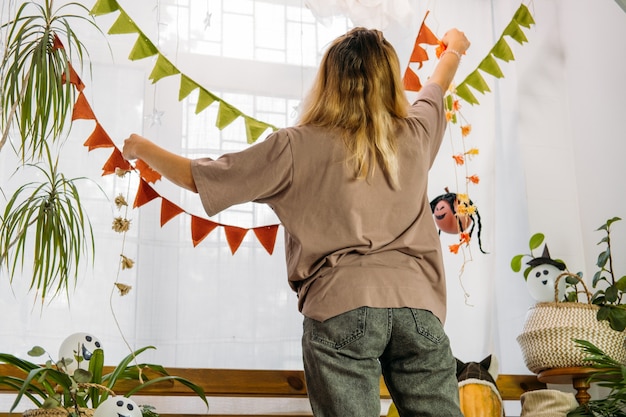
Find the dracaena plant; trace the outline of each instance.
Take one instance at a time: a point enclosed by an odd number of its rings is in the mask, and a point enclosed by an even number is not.
[[[28,169],[40,172],[43,181],[25,184],[17,188],[0,214],[0,267],[8,270],[11,281],[23,272],[22,267],[26,261],[33,263],[30,287],[42,300],[66,292],[75,283],[79,258],[93,248],[93,237],[90,224],[82,205],[76,183],[78,179],[65,177],[59,170],[56,156],[71,125],[70,115],[75,101],[75,88],[69,81],[71,77],[70,62],[81,69],[88,52],[74,28],[79,26],[84,28],[86,22],[101,33],[85,6],[77,2],[64,2],[58,7],[50,0],[20,2],[19,6],[8,6],[15,13],[3,15],[0,19],[0,38],[5,42],[0,48],[2,52],[0,64],[0,150],[13,150],[20,160],[16,175]],[[4,196],[12,192],[1,190]]]
[[[12,283],[18,271],[22,271],[32,241],[33,252],[32,273],[29,289],[35,291],[42,301],[63,292],[67,294],[76,282],[80,257],[94,251],[94,238],[92,228],[83,210],[76,183],[80,178],[67,178],[58,171],[58,160],[54,160],[45,145],[47,155],[46,164],[26,164],[41,174],[42,181],[26,183],[19,187],[9,200],[2,214],[0,225],[0,265],[4,264],[9,272],[9,279]]]
[[[44,151],[44,144],[48,141],[55,141],[62,137],[75,100],[75,92],[73,87],[68,81],[70,77],[70,62],[78,63],[82,67],[83,59],[88,56],[85,46],[73,28],[75,24],[87,22],[98,29],[85,6],[77,2],[66,3],[55,9],[53,0],[46,0],[41,2],[31,1],[23,2],[16,12],[12,19],[0,26],[6,37],[0,71],[1,88],[0,105],[1,149],[7,141],[13,126],[19,131],[20,143],[19,149],[22,159],[40,157]]]

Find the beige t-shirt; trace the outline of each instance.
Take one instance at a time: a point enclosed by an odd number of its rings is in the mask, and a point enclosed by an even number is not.
[[[310,126],[284,128],[273,133],[264,140],[240,152],[224,155],[216,160],[205,158],[192,161],[192,173],[205,210],[211,216],[233,205],[251,201],[268,204],[276,213],[285,230],[286,259],[289,284],[298,294],[298,305],[301,312],[308,317],[321,321],[361,306],[388,308],[409,307],[430,310],[444,323],[446,310],[446,289],[439,237],[434,223],[427,193],[427,176],[441,143],[446,124],[443,106],[443,90],[436,84],[426,84],[409,112],[409,117],[397,126],[400,190],[392,189],[379,168],[370,180],[355,180],[346,160],[345,146],[339,136],[327,129]]]

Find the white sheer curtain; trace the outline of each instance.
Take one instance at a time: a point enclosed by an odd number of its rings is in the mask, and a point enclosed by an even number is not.
[[[493,92],[478,96],[480,106],[463,105],[462,113],[473,128],[468,140],[481,151],[470,163],[482,182],[469,190],[482,218],[482,246],[489,254],[480,254],[475,233],[470,253],[453,255],[447,249],[458,237],[441,234],[448,278],[449,312],[446,326],[456,356],[465,361],[479,360],[493,352],[499,359],[502,373],[527,373],[516,340],[531,301],[521,276],[510,272],[509,261],[513,255],[524,252],[531,232],[546,232],[553,256],[571,260],[572,268],[592,274],[598,237],[592,231],[611,215],[626,217],[623,207],[624,146],[622,125],[626,50],[619,46],[626,27],[626,14],[611,0],[551,0],[528,4],[537,24],[525,32],[530,42],[522,46],[510,40],[516,61],[500,64],[506,78],[485,77]],[[221,229],[214,230],[198,247],[192,247],[189,215],[180,215],[161,228],[157,201],[130,212],[133,224],[124,244],[124,254],[136,260],[135,268],[120,272],[119,281],[134,286],[130,294],[121,298],[114,289],[123,237],[110,229],[116,211],[111,201],[118,193],[128,193],[131,202],[138,180],[99,176],[109,150],[88,151],[82,144],[93,128],[92,121],[78,121],[60,159],[68,176],[89,176],[104,192],[86,182],[83,189],[97,240],[95,266],[84,266],[70,305],[62,297],[40,309],[19,276],[10,287],[5,269],[0,274],[0,351],[22,355],[37,343],[55,355],[63,338],[79,330],[93,333],[103,342],[107,363],[115,363],[132,348],[153,345],[158,348],[139,358],[168,366],[300,369],[301,318],[285,276],[281,228],[274,255],[269,255],[249,232],[240,249],[232,256]],[[119,2],[147,35],[158,41],[169,59],[187,75],[247,113],[280,126],[292,123],[297,103],[305,93],[326,42],[352,24],[361,24],[344,17],[326,18],[321,26],[302,1],[210,1],[200,9],[186,9],[165,1]],[[114,54],[111,58],[102,40],[92,35],[93,79],[85,73],[86,93],[99,121],[119,147],[130,132],[140,132],[173,151],[190,156],[213,155],[247,146],[242,125],[233,124],[220,133],[214,126],[216,109],[193,115],[191,98],[178,103],[178,77],[169,77],[154,85],[147,79],[154,63],[150,58],[132,63],[126,59],[136,37],[127,35],[107,36]],[[440,2],[410,1],[415,25],[429,9],[428,25],[438,37],[451,27],[460,27],[473,43],[459,70],[458,83],[485,57],[520,4],[516,1],[465,0]],[[429,190],[433,198],[448,189],[459,193],[459,175],[451,157],[457,135],[449,134],[432,171]],[[277,222],[267,209],[245,205],[220,214],[216,221],[242,227],[253,227]],[[159,193],[192,213],[205,217],[196,196],[181,191],[163,181],[155,186]],[[7,147],[0,154],[2,189],[8,195],[28,174],[10,175],[18,164]],[[406,63],[417,34],[402,25],[391,25],[386,32]],[[248,58],[234,55],[235,36],[256,40]],[[264,19],[252,12],[278,5],[283,12]],[[615,235],[615,248],[624,248],[624,225]],[[318,48],[313,58],[301,52],[310,41]],[[105,16],[96,19],[106,31],[114,18]],[[418,74],[425,79],[432,60]],[[159,121],[150,117],[155,109],[161,116]],[[3,2],[4,13],[14,2]],[[283,38],[272,36],[272,30],[278,30]],[[621,258],[615,269],[625,266]]]

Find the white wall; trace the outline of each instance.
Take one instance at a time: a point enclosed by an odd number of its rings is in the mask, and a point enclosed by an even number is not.
[[[483,223],[483,243],[489,255],[473,250],[473,258],[459,278],[462,259],[446,253],[450,312],[446,326],[455,350],[463,360],[479,360],[491,352],[499,356],[502,373],[527,373],[515,338],[522,328],[527,308],[533,304],[521,276],[510,271],[509,262],[514,254],[526,252],[529,235],[538,231],[545,232],[552,256],[566,260],[570,269],[593,276],[600,234],[593,231],[609,217],[621,216],[625,221],[614,224],[615,269],[622,275],[626,273],[626,212],[624,208],[626,167],[622,160],[626,152],[623,130],[626,63],[626,13],[612,0],[540,0],[528,4],[537,24],[525,32],[530,41],[522,46],[510,41],[517,60],[501,65],[506,77],[501,80],[485,77],[494,91],[479,97],[480,106],[465,105],[481,154],[474,165],[484,180],[472,196],[479,202]],[[63,339],[51,330],[61,322],[78,331],[86,322],[103,320],[101,338],[117,338],[117,330],[108,312],[108,281],[115,272],[105,261],[94,273],[101,281],[81,284],[80,289],[89,295],[78,298],[69,314],[63,302],[53,304],[50,323],[27,301],[12,295],[4,273],[0,274],[3,308],[11,313],[0,321],[0,351],[24,352],[36,343],[53,345]],[[145,78],[150,69],[147,63],[128,63],[125,59],[132,37],[111,37],[116,58],[114,66],[102,50],[95,55],[102,61],[95,74],[117,84],[111,95],[97,97],[93,90],[87,90],[106,128],[114,133],[118,146],[127,132],[144,129],[166,144],[176,132],[177,126],[166,123],[157,133],[137,117],[150,112],[156,91]],[[467,74],[485,55],[520,3],[516,1],[465,0],[456,2],[429,2],[431,28],[439,34],[453,25],[465,30],[473,44],[458,73]],[[183,320],[187,313],[165,303],[147,306],[144,300],[132,301],[116,300],[124,331],[136,338],[137,344],[156,343],[168,365],[179,341],[200,336],[176,333],[176,320]],[[136,249],[151,265],[144,265],[138,288],[149,298],[152,290],[172,282],[150,280],[170,262],[197,256],[210,267],[206,248],[186,249],[183,255],[172,255],[168,246],[152,250],[152,244],[184,233],[170,225],[165,229],[150,228],[154,221],[138,219],[143,235]],[[247,72],[263,78],[270,76],[265,65],[254,63],[232,83],[233,61],[219,64],[208,58],[204,65],[195,67],[184,54],[177,63],[212,88],[222,87],[240,92],[257,84],[270,85],[245,76]],[[231,257],[226,252],[220,256],[228,261],[215,270],[227,277],[237,276],[244,288],[259,277],[242,277],[250,271],[268,267],[275,273],[271,280],[282,280],[282,253],[276,252],[270,260],[257,260],[242,253]],[[433,197],[453,181],[445,145],[431,182]],[[285,81],[285,90],[298,95],[311,77],[311,68],[280,74],[297,78]],[[299,330],[299,319],[293,298],[280,308],[285,328],[296,334]],[[177,104],[171,100],[177,94],[165,81],[158,88],[159,101],[175,119]],[[75,158],[86,158],[97,179],[102,154],[75,149]],[[9,182],[7,168],[14,162],[2,151],[2,186]],[[107,228],[111,209],[103,208],[97,222]],[[277,320],[267,305],[258,307],[257,313],[271,320]],[[293,348],[286,366],[293,367],[297,360],[297,348]],[[396,32],[399,52],[410,48]],[[450,236],[441,235],[444,248],[450,243]],[[145,321],[146,327],[135,327],[137,317]],[[122,116],[100,110],[114,107]],[[115,259],[117,247],[104,251]],[[288,342],[297,347],[297,335],[292,335]],[[145,216],[159,215],[147,206]],[[124,353],[126,347],[120,342],[115,350]],[[201,71],[206,65],[218,73]],[[141,14],[136,10],[130,10],[139,21]],[[86,314],[75,311],[92,306]],[[416,1],[422,13],[427,6]],[[117,242],[109,236],[104,245]],[[179,269],[168,270],[169,275],[176,275]],[[465,290],[470,296],[468,303],[464,296]]]

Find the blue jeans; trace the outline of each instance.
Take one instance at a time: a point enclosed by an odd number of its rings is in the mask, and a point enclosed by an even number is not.
[[[311,406],[316,417],[377,417],[381,416],[380,397],[380,376],[382,372],[389,391],[401,417],[463,417],[459,405],[455,358],[452,354],[448,339],[439,320],[430,311],[405,308],[378,308],[362,307],[321,322],[305,317],[302,343],[305,375]]]

